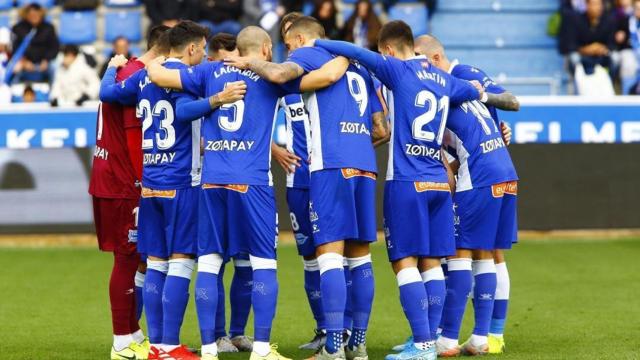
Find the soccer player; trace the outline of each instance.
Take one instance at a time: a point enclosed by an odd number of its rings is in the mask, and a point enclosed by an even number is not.
[[[326,345],[314,356],[318,359],[368,359],[365,343],[374,290],[374,282],[369,244],[376,240],[375,212],[375,189],[376,169],[375,154],[372,141],[377,141],[387,136],[386,122],[369,73],[360,65],[350,65],[346,74],[330,86],[309,94],[305,102],[311,120],[310,193],[310,214],[313,237],[320,273],[322,304],[327,335]],[[285,63],[277,64],[255,59],[235,58],[230,63],[241,68],[249,68],[261,76],[279,84],[299,77],[308,72],[318,69],[333,58],[327,51],[312,47],[313,41],[324,37],[324,29],[318,21],[310,17],[301,17],[292,23],[285,35],[285,42],[291,54]],[[344,317],[347,293],[347,286],[344,275],[343,254],[346,254],[352,283],[353,332],[346,347],[346,356],[343,347]]]
[[[401,304],[412,329],[414,344],[405,348],[400,354],[389,355],[386,359],[436,359],[435,332],[442,310],[440,305],[446,295],[443,272],[439,262],[441,258],[455,253],[455,243],[453,231],[454,220],[447,172],[443,163],[441,148],[444,130],[450,105],[480,98],[481,92],[468,82],[457,79],[431,65],[425,57],[415,57],[413,35],[408,25],[401,21],[391,21],[381,29],[378,44],[381,55],[345,42],[322,40],[315,41],[315,45],[336,54],[357,60],[374,73],[386,88],[390,117],[392,138],[390,144],[389,165],[385,187],[384,210],[385,227],[388,254],[398,281]]]
[[[111,63],[102,83],[100,96],[102,101],[115,101],[138,104],[138,113],[143,123],[142,147],[144,152],[143,185],[140,207],[140,250],[148,255],[145,285],[146,312],[153,357],[158,358],[170,357],[184,359],[198,359],[179,340],[180,329],[189,298],[188,289],[195,262],[193,258],[196,251],[197,225],[197,211],[200,177],[200,125],[199,116],[183,119],[175,110],[175,102],[185,101],[182,94],[174,94],[151,83],[145,70],[139,71],[121,83],[115,83],[115,68],[117,56]],[[171,50],[165,67],[178,69],[199,64],[204,59],[207,33],[207,29],[191,21],[182,21],[166,33]],[[224,93],[217,96],[222,102],[211,105],[218,106],[225,102]],[[237,97],[230,97],[229,102],[236,101]]]
[[[229,56],[235,56],[239,55],[237,48],[235,36],[227,33],[219,33],[209,38],[209,61],[221,61]]]
[[[109,291],[114,339],[111,354],[112,359],[146,358],[149,350],[149,345],[138,325],[138,314],[142,304],[141,298],[135,299],[141,291],[134,290],[144,276],[141,272],[136,274],[141,258],[136,251],[137,235],[137,212],[140,195],[139,182],[142,174],[141,127],[135,115],[135,108],[112,103],[102,103],[98,109],[96,142],[89,191],[93,198],[94,221],[100,250],[113,252],[114,260],[109,286]],[[117,75],[118,80],[123,80],[144,66],[163,51],[159,43],[159,37],[170,28],[164,26],[151,28],[148,39],[149,50],[139,58],[131,58],[126,65],[118,70]]]
[[[461,108],[451,109],[449,127],[452,133],[451,148],[458,158],[451,158],[453,167],[458,171],[458,182],[454,200],[458,219],[456,223],[457,251],[456,257],[447,261],[451,296],[447,297],[443,322],[443,335],[438,341],[439,352],[443,355],[454,355],[459,352],[458,335],[466,303],[466,294],[470,291],[472,271],[474,279],[473,298],[476,323],[472,336],[462,347],[462,352],[467,354],[502,353],[505,347],[503,334],[509,296],[509,276],[504,258],[504,250],[511,248],[511,244],[517,241],[517,227],[516,206],[518,177],[506,147],[510,139],[510,129],[498,119],[497,109],[516,111],[520,108],[517,98],[496,83],[481,70],[468,65],[459,64],[457,60],[449,61],[442,45],[435,37],[424,35],[416,40],[416,52],[427,56],[434,65],[460,79],[477,80],[482,84],[488,95],[483,104],[479,102],[464,103]],[[474,126],[462,126],[470,123]],[[497,191],[493,194],[489,188]]]

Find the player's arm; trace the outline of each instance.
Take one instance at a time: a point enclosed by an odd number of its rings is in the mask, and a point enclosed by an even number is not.
[[[204,99],[196,99],[186,94],[178,97],[176,103],[176,119],[179,121],[193,121],[207,115],[222,105],[232,103],[243,99],[247,89],[245,81],[236,81],[227,84],[224,89],[216,94]]]
[[[147,71],[149,78],[149,80],[158,86],[163,88],[167,88],[179,90],[183,90],[180,73],[180,70],[174,69],[168,69],[162,65],[166,59],[162,56],[156,58],[147,65]]]
[[[241,69],[249,69],[268,81],[278,84],[282,84],[298,78],[304,74],[304,69],[299,65],[293,62],[288,61],[280,64],[253,58],[234,56],[225,60],[225,65],[232,66]]]
[[[296,167],[300,167],[302,165],[300,163],[302,159],[298,156],[290,152],[286,149],[278,145],[274,142],[272,142],[271,147],[272,157],[276,160],[287,174],[293,173]]]
[[[510,145],[512,138],[512,130],[510,126],[506,123],[501,121],[500,125],[501,129],[502,137],[506,145]]]
[[[126,80],[121,83],[116,83],[116,76],[117,68],[123,66],[128,61],[123,55],[117,55],[112,58],[109,63],[100,85],[99,97],[101,101],[111,103],[117,102],[126,105],[131,105],[135,104],[137,99],[136,96],[137,89],[135,85],[135,81],[128,81]],[[131,77],[135,79],[135,74]]]
[[[372,132],[372,136],[373,146],[377,147],[386,143],[389,142],[391,136],[390,133],[384,112],[380,111],[372,114],[372,125],[373,127]]]
[[[312,71],[303,77],[300,84],[300,92],[310,92],[327,87],[338,81],[347,71],[349,65],[349,61],[346,57],[339,56],[324,64],[320,69]]]
[[[499,94],[492,93],[487,91],[486,94],[486,100],[483,99],[485,104],[490,105],[502,110],[509,111],[519,111],[520,107],[520,104],[516,96],[511,93],[507,91]]]
[[[450,99],[450,103],[455,106],[467,101],[482,100],[485,95],[484,89],[478,81],[474,80],[470,81],[462,80],[452,76],[448,76],[451,82]]]

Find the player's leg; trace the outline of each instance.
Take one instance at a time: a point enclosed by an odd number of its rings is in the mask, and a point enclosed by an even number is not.
[[[146,256],[141,255],[141,261],[140,261],[136,272],[134,282],[135,280],[135,288],[136,310],[135,316],[138,321],[142,315],[144,301],[143,298],[143,293],[144,287],[143,287],[146,271]]]
[[[252,284],[253,281],[251,264],[249,259],[248,254],[241,254],[233,258],[234,269],[234,273],[230,289],[231,318],[230,323],[230,336],[232,344],[240,351],[244,352],[248,352],[252,351],[252,341],[249,337],[245,336],[245,330],[251,308]]]
[[[462,347],[462,352],[470,355],[483,354],[488,351],[488,334],[493,308],[494,299],[496,288],[496,271],[492,251],[482,250],[474,250],[472,268],[474,278],[473,295],[474,318],[475,322],[474,328],[471,337]]]
[[[237,348],[232,344],[226,330],[226,292],[224,282],[224,276],[226,271],[228,260],[223,263],[218,276],[218,301],[215,315],[216,319],[215,336],[218,347],[218,351],[222,353],[231,352],[237,352]]]
[[[428,311],[429,317],[429,326],[431,333],[431,338],[435,339],[437,330],[440,325],[446,294],[446,288],[444,276],[440,261],[440,258],[420,258],[419,267],[429,302],[429,307]]]
[[[343,321],[343,343],[348,344],[349,339],[352,334],[353,322],[353,298],[352,300],[353,291],[352,293],[353,288],[352,275],[348,263],[346,256],[343,259],[343,267],[344,269],[343,273],[345,278],[346,290],[346,299],[344,316]]]
[[[468,297],[472,289],[472,250],[458,249],[456,255],[447,259],[448,268],[447,291],[444,304],[441,323],[442,327],[442,332],[437,341],[438,355],[443,357],[456,356],[460,353],[458,339]]]
[[[200,194],[198,213],[198,245],[197,249],[198,261],[198,270],[195,288],[195,295],[196,309],[200,331],[202,347],[201,352],[203,359],[217,359],[218,351],[215,334],[216,324],[216,311],[218,307],[219,291],[218,280],[223,262],[223,258],[220,254],[224,253],[224,249],[227,219],[226,196],[224,189],[205,187]]]

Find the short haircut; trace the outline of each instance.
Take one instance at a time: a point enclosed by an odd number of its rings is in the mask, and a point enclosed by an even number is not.
[[[247,26],[242,30],[238,33],[237,40],[237,47],[240,55],[245,56],[250,53],[256,52],[260,50],[265,43],[270,43],[271,39],[267,32],[263,29],[259,27],[255,26]]]
[[[439,52],[443,55],[445,54],[444,47],[440,41],[435,36],[431,35],[423,35],[418,37],[414,40],[416,52],[417,52],[423,55],[430,56],[434,54]]]
[[[61,52],[65,55],[69,55],[78,56],[79,52],[79,50],[78,46],[74,45],[66,45],[62,47]]]
[[[284,37],[286,31],[285,26],[287,23],[291,23],[291,24],[300,18],[305,16],[303,13],[299,12],[289,12],[282,17],[280,24],[280,33],[282,37]]]
[[[112,44],[114,44],[118,42],[119,41],[123,40],[127,42],[128,44],[129,42],[129,40],[124,36],[117,36],[112,42]]]
[[[209,41],[209,52],[211,53],[216,52],[221,50],[232,51],[236,49],[237,45],[235,36],[227,33],[218,33],[212,37]]]
[[[204,38],[208,37],[209,33],[207,28],[189,20],[183,20],[168,31],[168,38],[170,49],[182,51],[188,44],[200,42]]]
[[[414,47],[414,40],[412,31],[408,24],[400,20],[394,20],[384,25],[380,31],[378,39],[378,46],[391,45],[397,47],[410,48],[412,51]]]
[[[320,39],[325,37],[325,30],[322,24],[316,19],[312,17],[308,16],[303,16],[294,21],[289,28],[285,34],[295,34],[299,33],[304,34],[312,38],[316,38]]]
[[[153,48],[155,46],[160,44],[160,41],[163,35],[164,34],[170,30],[171,28],[165,25],[158,25],[151,28],[147,37],[147,46],[149,50]]]

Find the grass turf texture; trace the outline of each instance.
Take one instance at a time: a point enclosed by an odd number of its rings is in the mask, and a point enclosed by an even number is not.
[[[637,336],[639,330],[640,308],[637,297],[640,292],[640,239],[612,241],[530,241],[519,244],[507,257],[512,281],[510,311],[507,326],[507,353],[499,357],[506,359],[639,359]],[[0,346],[2,359],[108,359],[111,340],[111,329],[108,299],[108,283],[111,255],[84,248],[11,249],[0,249],[0,295]],[[297,349],[298,345],[311,338],[314,325],[302,287],[302,265],[292,245],[279,249],[280,296],[272,339],[280,345],[281,353],[295,359],[304,359],[312,354]],[[395,279],[388,265],[384,247],[377,244],[373,252],[376,281],[376,295],[367,343],[371,360],[382,359],[392,345],[403,342],[410,330],[401,312]],[[182,332],[182,341],[192,346],[200,346],[192,294]],[[466,340],[471,328],[472,311],[467,311],[461,340]],[[222,354],[220,359],[248,359],[248,354]],[[230,280],[231,270],[225,277]]]

